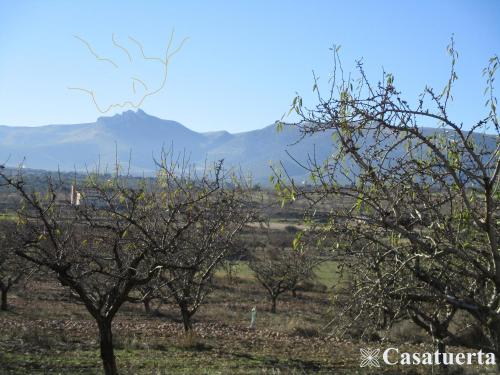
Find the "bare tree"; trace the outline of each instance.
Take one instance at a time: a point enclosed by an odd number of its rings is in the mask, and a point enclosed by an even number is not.
[[[90,174],[86,186],[79,188],[82,198],[79,204],[70,204],[67,198],[60,195],[62,182],[48,178],[46,192],[34,191],[27,186],[21,174],[15,175],[0,171],[0,176],[4,182],[17,190],[22,200],[22,207],[18,212],[18,220],[23,229],[20,233],[22,246],[15,251],[20,256],[36,264],[52,270],[61,284],[70,288],[79,298],[96,321],[99,329],[101,356],[105,374],[118,374],[113,348],[112,321],[119,309],[136,288],[148,284],[164,267],[169,254],[174,253],[182,233],[197,222],[199,215],[196,207],[221,188],[218,179],[218,173],[198,177],[187,174],[186,170],[180,170],[173,164],[163,164],[160,169],[159,177],[155,179],[138,179],[117,175],[111,178]]]
[[[452,89],[457,77],[455,70],[457,55],[452,41],[448,49],[451,59],[450,75],[443,90],[439,92],[427,87],[415,103],[405,100],[397,89],[392,74],[384,73],[379,83],[373,84],[366,77],[362,64],[358,62],[358,78],[345,78],[336,49],[333,79],[326,94],[320,91],[318,79],[313,89],[317,92],[317,105],[311,109],[304,108],[300,96],[294,100],[293,108],[302,120],[296,124],[304,136],[324,132],[335,139],[332,155],[318,162],[312,154],[307,163],[299,163],[309,171],[314,188],[303,189],[277,170],[278,187],[285,200],[301,195],[309,199],[313,209],[326,201],[337,200],[344,204],[335,206],[326,225],[314,220],[314,210],[309,211],[312,225],[322,226],[326,235],[337,239],[337,246],[346,253],[344,265],[354,272],[357,280],[351,306],[359,311],[358,317],[365,319],[369,316],[382,323],[404,315],[435,335],[438,341],[478,348],[500,355],[500,197],[499,193],[500,157],[500,133],[493,82],[499,63],[498,56],[493,57],[484,72],[486,79],[487,114],[472,125],[457,122],[450,116],[448,108],[453,98]],[[469,342],[457,332],[450,329],[450,322],[458,311],[473,320],[480,329],[487,342]]]
[[[209,199],[202,200],[190,213],[196,217],[196,224],[191,226],[176,238],[173,251],[166,253],[163,261],[164,267],[158,277],[152,282],[157,284],[157,288],[162,298],[172,297],[179,307],[184,327],[186,332],[192,329],[191,319],[214,287],[214,273],[235,249],[239,235],[247,223],[256,219],[256,213],[251,201],[251,196],[248,189],[243,182],[233,178],[229,181],[226,177],[220,176],[220,181],[226,184],[232,182],[227,188],[222,188],[212,194]]]
[[[279,296],[285,292],[294,290],[298,283],[312,278],[314,269],[321,261],[309,252],[289,247],[265,247],[254,251],[249,261],[249,266],[254,273],[259,283],[265,288],[269,295],[271,302],[271,312],[276,314],[276,303]]]
[[[153,312],[152,307],[153,301],[157,300],[160,304],[166,302],[169,298],[164,298],[158,291],[156,288],[149,284],[139,287],[138,290],[140,297],[138,298],[132,298],[134,297],[129,298],[129,302],[140,302],[143,304],[145,313],[152,316],[153,313],[159,311],[157,307]]]

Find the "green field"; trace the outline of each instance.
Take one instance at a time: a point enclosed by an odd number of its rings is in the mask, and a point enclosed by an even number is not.
[[[316,268],[315,272],[316,280],[320,283],[329,288],[333,287],[339,280],[340,276],[338,270],[337,262],[333,261],[325,261]],[[244,261],[240,261],[234,266],[233,271],[234,275],[242,279],[254,280],[255,278],[253,271],[249,268],[248,263]],[[217,276],[221,277],[227,274],[222,270],[217,271]]]

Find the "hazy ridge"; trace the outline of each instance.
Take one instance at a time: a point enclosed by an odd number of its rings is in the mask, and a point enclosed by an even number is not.
[[[192,163],[199,165],[222,159],[226,167],[240,168],[246,174],[252,175],[254,182],[265,183],[272,173],[269,166],[281,161],[292,177],[301,180],[307,179],[306,173],[290,157],[288,153],[303,163],[313,151],[317,159],[322,160],[332,153],[335,146],[329,133],[320,133],[303,139],[297,143],[301,136],[297,129],[289,127],[278,133],[274,124],[257,130],[233,134],[226,131],[199,133],[191,130],[176,121],[164,120],[150,115],[141,110],[124,112],[110,117],[99,117],[96,122],[70,125],[51,125],[36,127],[20,127],[0,126],[0,162],[14,167],[24,161],[24,167],[35,169],[70,171],[82,171],[95,168],[98,162],[102,169],[112,170],[117,156],[122,165],[130,165],[131,171],[136,174],[152,174],[155,169],[154,158],[159,158],[162,148],[173,149],[175,154],[181,153],[187,155]],[[491,137],[488,143],[495,144],[495,138]],[[430,133],[436,129],[427,129]]]

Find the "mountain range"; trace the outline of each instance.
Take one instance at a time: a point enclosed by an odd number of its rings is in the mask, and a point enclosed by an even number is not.
[[[0,126],[0,164],[15,166],[22,164],[25,168],[50,170],[73,171],[79,172],[94,169],[98,164],[102,169],[113,170],[117,158],[121,165],[130,165],[131,173],[151,175],[156,169],[154,160],[160,157],[162,149],[170,150],[176,155],[181,154],[187,156],[190,162],[200,166],[206,163],[223,159],[226,167],[237,168],[251,176],[255,183],[266,183],[272,172],[269,165],[277,164],[281,161],[292,176],[301,179],[307,178],[304,172],[287,153],[300,160],[304,160],[305,156],[314,150],[319,158],[326,158],[332,147],[331,137],[326,134],[316,134],[297,143],[301,136],[297,130],[289,127],[278,133],[274,124],[261,129],[234,134],[224,131],[201,133],[193,131],[175,121],[161,119],[150,115],[139,109],[135,111],[130,110],[110,117],[99,117],[96,122],[70,125],[50,125],[33,127],[23,126]]]
[[[155,162],[161,155],[162,149],[171,151],[172,155],[181,155],[200,168],[208,163],[224,159],[224,167],[240,169],[245,175],[251,175],[254,183],[267,183],[272,172],[270,166],[282,163],[289,175],[299,181],[307,180],[307,173],[296,162],[306,162],[308,155],[314,154],[317,160],[323,160],[334,151],[335,145],[329,132],[319,133],[301,139],[301,135],[295,127],[285,126],[282,132],[277,132],[275,124],[256,130],[234,134],[224,131],[201,133],[193,131],[175,121],[159,119],[140,110],[128,111],[108,117],[99,117],[96,122],[70,125],[50,125],[34,127],[22,127],[0,126],[0,163],[13,167],[22,164],[25,168],[35,169],[85,172],[94,169],[99,165],[101,171],[113,171],[117,159],[122,166],[127,166],[134,175],[152,175],[156,170]],[[497,137],[474,134],[477,142],[486,142],[492,151],[495,147]],[[430,134],[439,130],[424,127],[424,132]],[[396,153],[404,152],[401,147]]]

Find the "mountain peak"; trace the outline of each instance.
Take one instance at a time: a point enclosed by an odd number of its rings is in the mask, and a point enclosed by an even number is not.
[[[140,109],[135,110],[137,111],[130,110],[124,111],[121,113],[117,113],[112,116],[104,116],[98,117],[97,122],[100,123],[104,122],[105,123],[113,123],[119,121],[119,122],[128,121],[132,121],[136,119],[143,119],[146,117],[152,117],[147,114],[147,113]]]
[[[113,116],[99,117],[95,125],[95,129],[102,132],[116,140],[126,144],[131,142],[136,143],[140,141],[155,144],[159,141],[162,142],[176,138],[178,143],[185,147],[189,147],[189,142],[181,141],[191,137],[199,138],[203,136],[187,128],[181,124],[175,121],[161,119],[157,117],[146,114],[143,110],[128,110],[121,113],[114,114]]]

